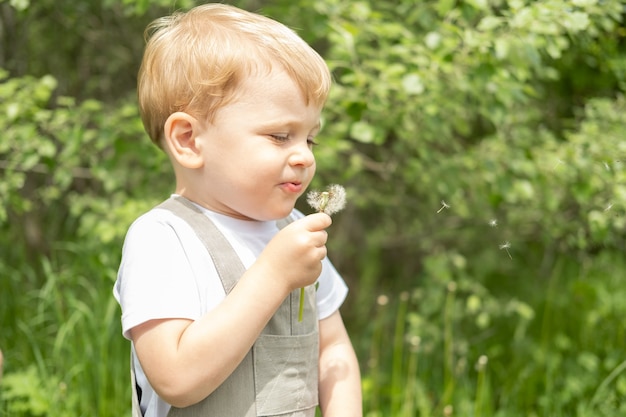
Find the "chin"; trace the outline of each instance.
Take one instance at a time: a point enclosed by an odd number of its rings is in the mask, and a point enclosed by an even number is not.
[[[261,210],[256,210],[252,207],[247,207],[247,209],[239,211],[241,217],[244,217],[250,220],[259,221],[276,221],[288,217],[292,212],[295,206],[295,202],[284,202],[283,200],[282,204],[276,203],[264,206]]]
[[[289,216],[293,210],[295,206],[290,206],[292,207],[278,209],[276,210],[271,210],[273,211],[269,213],[265,213],[268,218],[265,220],[270,221],[274,221],[283,219]]]

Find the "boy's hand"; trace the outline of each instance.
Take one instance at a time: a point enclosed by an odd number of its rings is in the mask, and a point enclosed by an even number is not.
[[[321,262],[326,256],[327,252],[325,244],[328,236],[325,229],[331,225],[332,221],[329,215],[322,213],[315,213],[295,221],[284,228],[272,239],[256,261],[269,270],[273,279],[281,280],[289,291],[313,284],[320,275],[322,267]]]

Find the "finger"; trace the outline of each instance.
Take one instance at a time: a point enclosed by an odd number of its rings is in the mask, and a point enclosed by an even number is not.
[[[327,230],[322,230],[318,232],[317,232],[320,236],[319,238],[320,244],[316,246],[319,247],[325,246],[328,240],[328,233],[325,231]]]
[[[315,213],[305,217],[306,224],[307,230],[312,231],[320,231],[325,229],[332,224],[332,220],[330,216],[324,213]]]
[[[320,264],[326,258],[327,254],[327,250],[326,246],[322,246],[317,248],[316,256],[318,260],[319,258]]]

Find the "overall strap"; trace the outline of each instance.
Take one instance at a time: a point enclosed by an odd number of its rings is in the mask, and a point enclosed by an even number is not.
[[[132,389],[131,400],[132,408],[132,412],[131,417],[143,417],[140,407],[138,392],[139,387],[137,384],[136,380],[134,355],[131,348],[130,361],[131,385]]]
[[[250,351],[231,375],[210,395],[202,401],[194,405],[184,408],[171,407],[168,417],[207,417],[213,415],[223,417],[256,417],[254,374],[252,351]],[[210,219],[196,206],[188,200],[180,196],[176,196],[165,201],[157,207],[169,210],[184,220],[191,226],[210,254],[226,294],[229,294],[245,271],[244,266],[232,247]]]
[[[224,236],[210,219],[196,206],[188,200],[183,197],[175,196],[160,204],[157,208],[161,208],[169,210],[187,222],[195,232],[206,248],[210,255],[220,278],[226,294],[229,294],[245,271],[245,269],[240,259]]]

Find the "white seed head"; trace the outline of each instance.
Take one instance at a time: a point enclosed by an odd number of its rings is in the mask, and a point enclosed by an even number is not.
[[[389,297],[386,295],[382,294],[377,297],[377,304],[380,306],[386,306],[389,302]]]
[[[475,368],[478,372],[480,372],[484,371],[488,363],[488,357],[485,355],[481,355],[478,359]]]
[[[329,215],[331,215],[340,211],[346,206],[346,192],[343,186],[334,184],[327,187],[326,191],[321,192],[313,190],[307,194],[307,202],[313,209],[319,212],[323,212]]]

